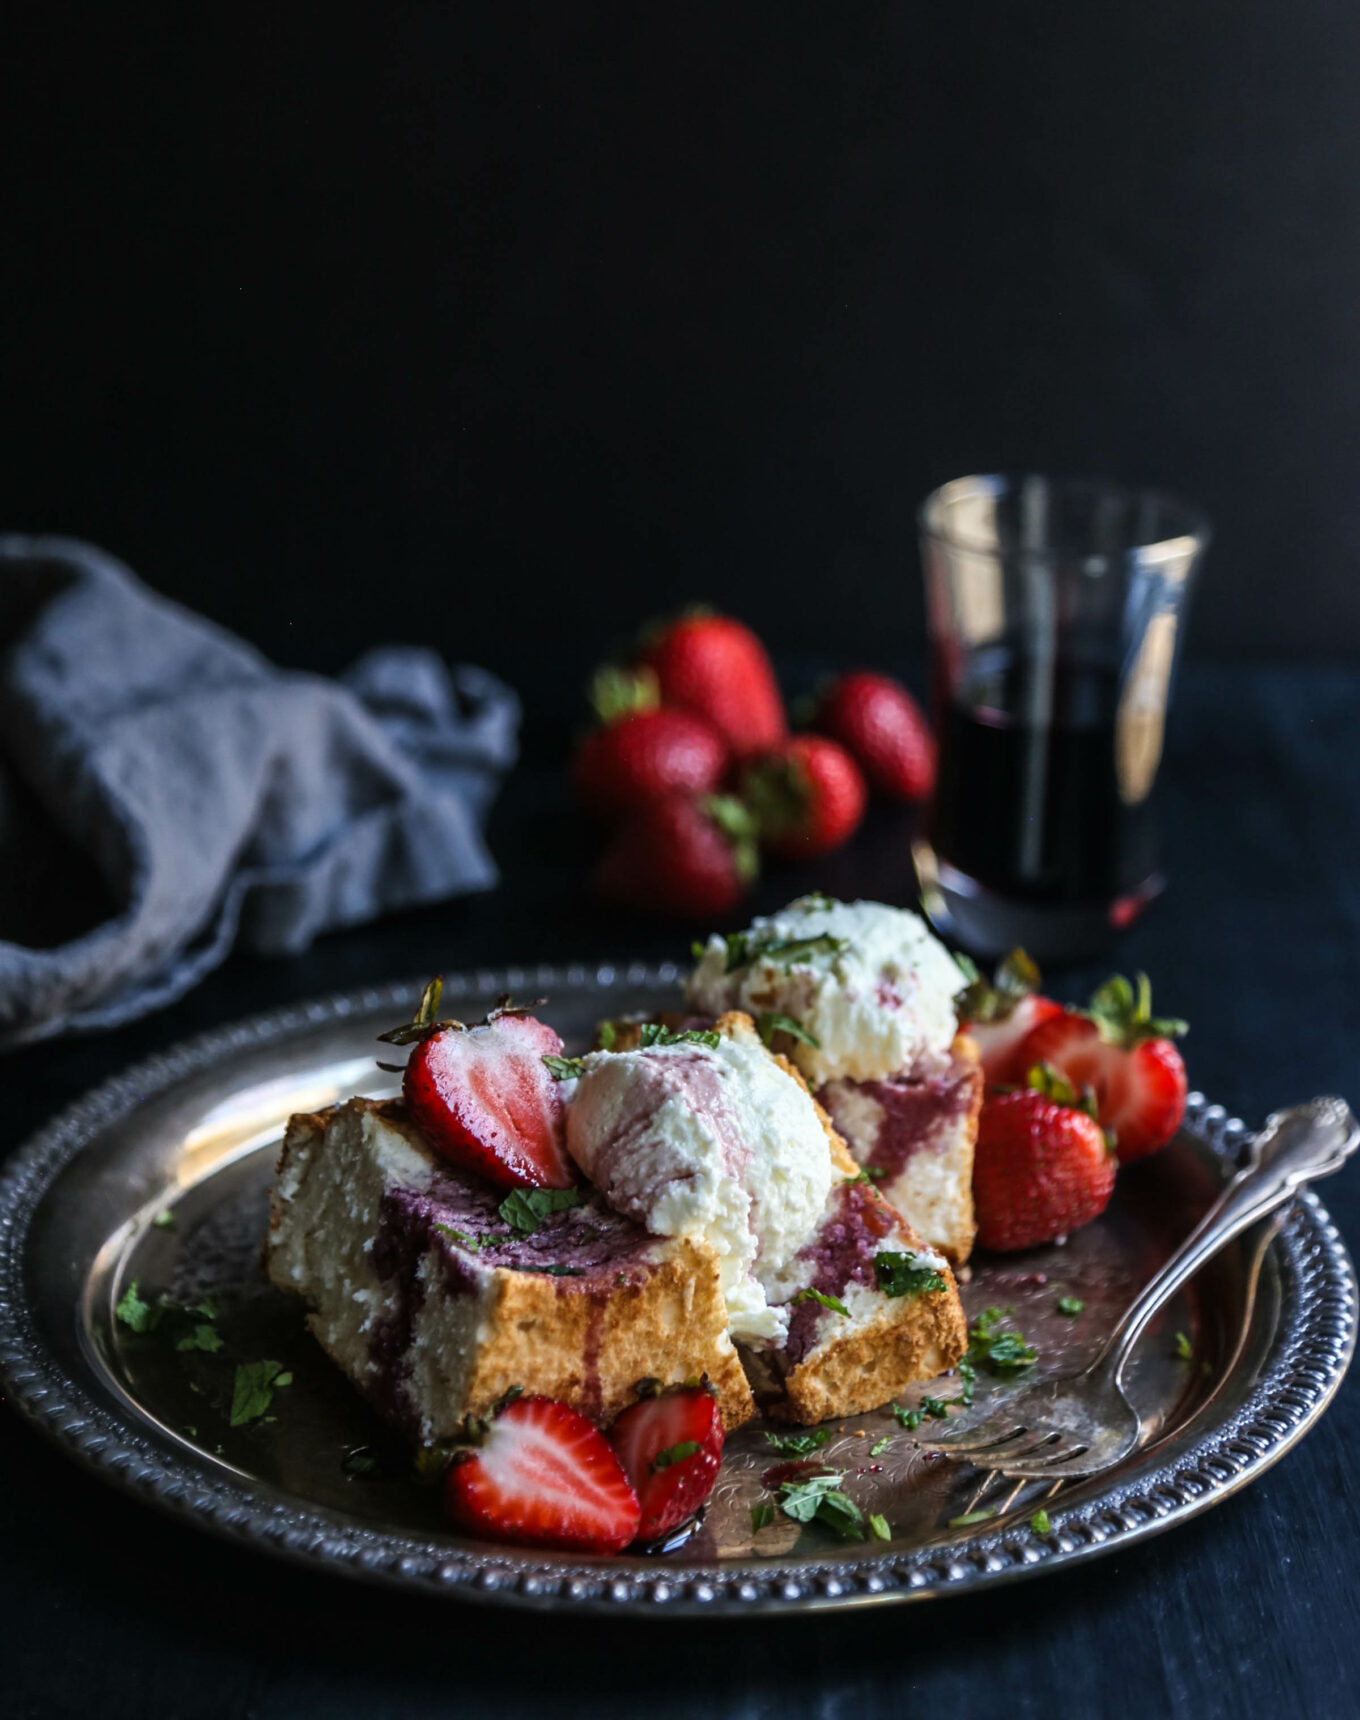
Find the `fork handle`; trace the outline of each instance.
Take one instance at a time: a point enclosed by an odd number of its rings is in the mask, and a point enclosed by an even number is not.
[[[1337,1097],[1322,1097],[1272,1114],[1250,1145],[1248,1159],[1184,1241],[1124,1313],[1089,1370],[1109,1369],[1117,1379],[1134,1345],[1151,1319],[1210,1258],[1248,1227],[1292,1199],[1307,1182],[1337,1171],[1360,1142],[1360,1129],[1347,1104]]]

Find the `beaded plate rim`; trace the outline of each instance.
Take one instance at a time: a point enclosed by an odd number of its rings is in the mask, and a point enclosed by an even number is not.
[[[93,1088],[38,1131],[0,1167],[0,1387],[29,1422],[88,1470],[144,1501],[210,1531],[306,1565],[414,1590],[529,1608],[681,1616],[823,1610],[959,1593],[1075,1563],[1174,1526],[1249,1484],[1304,1435],[1335,1394],[1355,1349],[1357,1284],[1349,1253],[1315,1193],[1304,1192],[1272,1242],[1283,1289],[1280,1330],[1262,1373],[1238,1407],[1215,1421],[1211,1406],[1194,1433],[1169,1443],[1164,1458],[1137,1476],[1067,1505],[1059,1497],[1048,1510],[1052,1530],[1042,1536],[1022,1526],[967,1532],[948,1544],[904,1551],[725,1564],[668,1564],[653,1575],[613,1560],[575,1560],[518,1549],[462,1548],[407,1532],[375,1529],[315,1505],[278,1501],[199,1467],[187,1453],[161,1442],[91,1378],[81,1381],[43,1341],[25,1297],[23,1263],[31,1222],[55,1176],[146,1095],[164,1092],[242,1051],[350,1017],[415,1002],[422,982],[404,981],[352,990],[267,1011],[174,1044]],[[543,966],[450,975],[444,996],[490,997],[527,988],[613,989],[674,986],[680,970],[669,964]],[[1196,1092],[1189,1096],[1184,1127],[1226,1166],[1251,1136],[1246,1125]]]

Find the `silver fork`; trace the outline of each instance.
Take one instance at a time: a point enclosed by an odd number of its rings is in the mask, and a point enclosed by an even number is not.
[[[1122,1373],[1136,1342],[1152,1318],[1194,1273],[1233,1238],[1292,1199],[1307,1182],[1337,1171],[1360,1142],[1360,1129],[1346,1104],[1338,1098],[1320,1098],[1273,1114],[1249,1147],[1249,1158],[1190,1234],[1129,1307],[1093,1361],[1082,1372],[1037,1382],[1010,1393],[993,1412],[971,1426],[961,1422],[954,1438],[946,1433],[921,1441],[922,1447],[969,1461],[1000,1475],[1028,1479],[1054,1479],[1090,1475],[1122,1461],[1139,1444],[1140,1420],[1123,1387]]]

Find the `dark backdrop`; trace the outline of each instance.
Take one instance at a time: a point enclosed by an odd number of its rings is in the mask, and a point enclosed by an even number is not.
[[[1184,490],[1219,526],[1192,633],[1196,652],[1350,653],[1360,649],[1360,503],[1360,10],[1349,0],[1146,0],[1140,5],[592,5],[494,4],[40,9],[9,22],[0,68],[3,152],[0,524],[88,535],[290,663],[335,668],[378,636],[421,637],[504,670],[534,699],[574,687],[604,638],[655,609],[703,595],[759,620],[777,646],[883,660],[920,638],[912,508],[944,476],[1007,465],[1103,472]]]

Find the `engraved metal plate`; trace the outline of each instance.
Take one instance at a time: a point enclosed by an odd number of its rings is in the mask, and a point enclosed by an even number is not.
[[[528,1606],[681,1613],[839,1607],[953,1592],[1066,1564],[1170,1526],[1249,1482],[1304,1433],[1335,1392],[1354,1348],[1356,1285],[1350,1258],[1314,1194],[1305,1195],[1277,1225],[1248,1234],[1207,1267],[1144,1340],[1131,1368],[1131,1392],[1145,1427],[1142,1449],[1115,1471],[1056,1489],[1011,1487],[920,1450],[887,1410],[833,1424],[818,1460],[845,1473],[844,1491],[889,1524],[892,1539],[849,1542],[782,1516],[755,1530],[751,1519],[781,1458],[758,1423],[731,1437],[718,1485],[695,1534],[665,1554],[592,1559],[474,1542],[443,1527],[438,1489],[413,1480],[399,1446],[306,1334],[300,1305],[266,1286],[257,1264],[268,1188],[283,1123],[290,1112],[395,1089],[375,1065],[375,1034],[410,1013],[420,987],[387,986],[274,1012],[180,1045],[97,1088],[30,1141],[0,1173],[0,1382],[11,1402],[75,1458],[134,1494],[222,1534],[303,1562],[428,1592]],[[963,1297],[970,1312],[1001,1305],[1040,1352],[1039,1372],[1066,1373],[1093,1352],[1113,1319],[1209,1203],[1248,1135],[1244,1127],[1195,1094],[1179,1139],[1152,1160],[1123,1172],[1108,1214],[1058,1247],[978,1260]],[[544,1013],[578,1051],[600,1016],[674,1003],[674,968],[569,968],[467,974],[447,981],[444,1000],[468,1018],[502,991],[549,997]],[[114,1306],[131,1280],[185,1302],[209,1295],[220,1310],[221,1351],[180,1350],[161,1333],[139,1337],[115,1320]],[[228,1425],[235,1363],[268,1358],[292,1374],[263,1421]],[[946,1378],[902,1399],[957,1397],[959,1381]],[[1007,1384],[981,1376],[977,1406]],[[1075,1319],[1058,1311],[1063,1297],[1085,1303]],[[1051,1527],[1038,1533],[1031,1520],[1042,1504]]]

